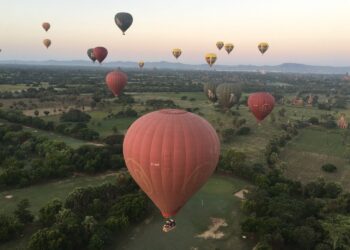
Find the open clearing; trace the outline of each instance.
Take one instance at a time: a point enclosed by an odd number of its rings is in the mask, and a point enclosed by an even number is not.
[[[348,159],[346,159],[347,151],[347,147],[342,144],[342,131],[336,129],[327,133],[326,130],[315,128],[306,128],[308,129],[301,130],[299,135],[291,141],[281,153],[281,159],[287,163],[287,168],[285,171],[286,176],[300,181],[304,183],[315,180],[316,178],[321,177],[325,178],[326,180],[341,183],[344,188],[349,191],[350,187],[349,179],[350,177],[350,163]],[[330,173],[324,172],[321,168],[321,166],[327,163],[331,163],[337,166],[338,170],[334,173]]]

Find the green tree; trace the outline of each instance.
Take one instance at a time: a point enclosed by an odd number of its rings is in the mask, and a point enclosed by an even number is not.
[[[17,205],[17,207],[15,211],[14,212],[15,215],[21,223],[26,224],[33,222],[34,218],[29,209],[30,205],[29,200],[27,199],[22,199]]]
[[[46,204],[46,205],[39,210],[39,221],[42,225],[47,227],[53,225],[56,221],[56,217],[58,213],[62,208],[63,206],[62,201],[58,199],[54,199]]]
[[[350,217],[341,215],[334,215],[336,216],[331,216],[326,219],[326,220],[321,222],[323,228],[328,234],[331,241],[332,249],[350,249]]]

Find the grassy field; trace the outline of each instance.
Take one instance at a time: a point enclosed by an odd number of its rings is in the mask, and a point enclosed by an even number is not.
[[[115,173],[110,173],[103,175],[91,176],[71,177],[63,180],[45,183],[45,184],[31,186],[26,188],[16,189],[9,190],[0,192],[0,213],[4,212],[8,213],[12,212],[15,208],[16,204],[22,199],[26,198],[30,200],[31,206],[31,211],[36,215],[41,207],[51,200],[57,198],[64,199],[74,188],[100,184],[104,182],[112,182],[115,178]],[[7,195],[11,195],[14,197],[10,199],[4,198]]]
[[[177,221],[177,228],[167,234],[163,233],[161,229],[164,222],[159,212],[154,213],[151,217],[127,232],[117,237],[114,245],[111,249],[120,249],[135,250],[144,249],[161,250],[165,249],[169,250],[196,249],[222,249],[249,250],[253,247],[241,238],[239,223],[242,217],[240,210],[240,199],[234,196],[233,193],[247,186],[247,183],[240,180],[228,177],[213,176],[209,181],[186,205],[179,213],[176,217]],[[220,227],[215,233],[221,232],[225,235],[220,239],[205,239],[196,236],[208,230],[212,223],[211,218],[217,218],[225,220],[227,226]]]
[[[28,87],[26,84],[1,84],[0,87],[0,92],[14,91],[18,91],[25,90],[29,88],[40,88],[38,87],[33,87],[29,85]],[[48,87],[48,83],[45,83],[41,84],[41,87],[45,88]]]
[[[344,188],[349,191],[350,187],[349,179],[350,177],[350,163],[347,157],[348,151],[347,146],[344,146],[342,142],[342,131],[338,129],[328,132],[324,129],[312,127],[300,131],[300,134],[288,144],[281,154],[281,158],[287,163],[287,168],[285,171],[286,176],[299,180],[305,183],[314,180],[318,177],[323,177],[327,180],[341,183]],[[327,173],[322,170],[321,166],[327,163],[331,163],[337,166],[338,168],[337,172],[333,173]]]

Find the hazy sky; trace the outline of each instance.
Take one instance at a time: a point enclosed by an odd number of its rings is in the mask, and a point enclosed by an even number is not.
[[[62,60],[79,59],[87,59],[86,53],[87,47],[104,46],[110,51],[106,61],[124,60],[165,61],[175,61],[171,53],[172,48],[179,47],[184,51],[179,61],[185,63],[204,63],[204,53],[213,52],[218,54],[218,64],[275,64],[287,62],[293,62],[320,65],[350,65],[350,0],[215,0],[56,0],[1,0],[0,31],[0,60],[15,59],[35,60],[48,59]],[[131,12],[135,22],[124,37],[114,23],[114,15],[121,11]],[[235,50],[228,56],[224,50],[218,51],[215,46],[217,40],[235,43]],[[271,48],[263,57],[258,53],[257,44],[263,41],[269,42]],[[51,29],[46,33],[40,25],[45,21],[51,22]],[[42,43],[44,38],[51,38],[52,46],[47,50]]]

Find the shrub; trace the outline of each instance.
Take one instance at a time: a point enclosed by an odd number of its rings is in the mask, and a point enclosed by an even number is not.
[[[335,165],[328,163],[326,165],[325,163],[322,167],[322,170],[326,172],[332,173],[336,171],[337,169],[337,167]]]
[[[242,127],[235,133],[238,135],[248,135],[250,133],[251,129],[248,127]]]
[[[312,124],[314,125],[318,125],[319,123],[319,119],[315,117],[311,117],[308,121]]]

